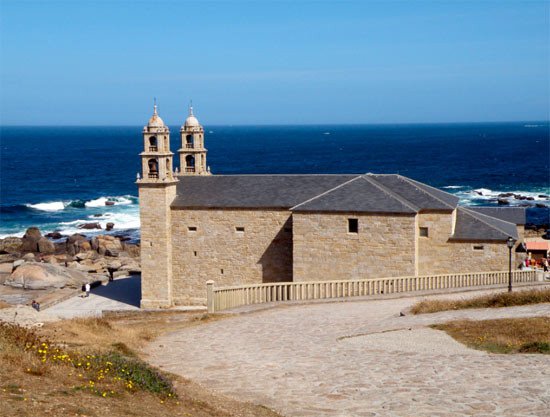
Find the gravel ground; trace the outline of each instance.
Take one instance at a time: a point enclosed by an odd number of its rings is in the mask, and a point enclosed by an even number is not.
[[[430,324],[462,318],[479,319],[513,317],[550,316],[550,304],[545,304],[498,309],[450,311],[416,316],[399,317],[399,313],[424,297],[411,297],[385,300],[286,306],[243,314],[179,331],[160,338],[150,345],[147,351],[151,363],[200,383],[222,394],[268,406],[287,416],[444,416],[448,417],[469,416],[547,416],[550,403],[550,357],[546,355],[498,355],[472,350],[458,343],[444,333],[425,327]],[[470,292],[466,295],[452,294],[452,298],[477,295]]]

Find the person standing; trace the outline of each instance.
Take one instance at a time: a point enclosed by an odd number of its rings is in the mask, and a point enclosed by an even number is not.
[[[85,297],[89,297],[91,287],[89,283],[86,283],[85,286]]]

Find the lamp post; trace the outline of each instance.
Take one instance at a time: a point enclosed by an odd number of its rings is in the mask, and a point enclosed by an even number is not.
[[[509,250],[509,275],[508,292],[512,292],[512,249],[515,243],[515,240],[511,237],[509,237],[506,242],[507,246]]]

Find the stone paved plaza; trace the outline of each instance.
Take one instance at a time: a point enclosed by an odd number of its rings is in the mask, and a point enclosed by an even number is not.
[[[425,315],[399,317],[399,313],[420,299],[412,298],[286,306],[239,315],[172,333],[153,342],[148,351],[150,361],[168,371],[182,375],[226,395],[271,407],[286,416],[476,416],[547,416],[550,408],[550,355],[499,355],[468,349],[442,332],[430,329],[426,325],[458,318],[488,318],[550,316],[550,304],[501,309],[452,311]]]

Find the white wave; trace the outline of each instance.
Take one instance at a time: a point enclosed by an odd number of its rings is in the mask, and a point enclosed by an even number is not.
[[[480,189],[475,189],[474,192],[479,193],[481,195],[485,196],[489,196],[493,194],[494,192],[492,190],[484,188],[478,188]]]
[[[104,197],[100,197],[100,198],[86,202],[85,205],[87,207],[104,207],[106,202],[108,201],[108,198]]]
[[[26,204],[27,207],[32,208],[37,210],[48,211],[57,211],[62,210],[65,208],[65,204],[61,201],[57,201],[59,202],[40,203],[34,204]]]
[[[448,189],[460,189],[466,187],[464,186],[456,185],[453,185],[449,186],[445,186],[441,188]]]
[[[140,227],[139,208],[136,206],[135,208],[127,209],[123,212],[107,212],[100,215],[90,215],[83,219],[79,219],[71,221],[61,222],[59,224],[61,229],[60,232],[66,234],[86,231],[86,233],[91,233],[95,231],[105,231],[107,223],[111,222],[115,224],[115,230],[136,229]],[[77,227],[87,223],[99,223],[102,229],[80,229]]]
[[[119,196],[117,197],[102,197],[86,202],[85,205],[87,207],[102,207],[106,206],[106,202],[111,202],[115,205],[131,205],[135,203],[131,198],[131,196]]]
[[[491,203],[496,203],[498,199],[507,201],[510,206],[520,206],[533,207],[537,204],[542,203],[547,206],[550,206],[550,189],[541,188],[541,189],[529,191],[518,191],[510,190],[502,191],[483,188],[477,188],[479,189],[459,190],[453,194],[460,198],[460,203],[466,205],[475,205]],[[522,196],[523,199],[514,197],[516,196]]]
[[[21,232],[16,232],[4,234],[0,234],[0,239],[3,239],[9,237],[18,237],[20,238],[24,236],[25,232],[26,231],[19,231]]]

